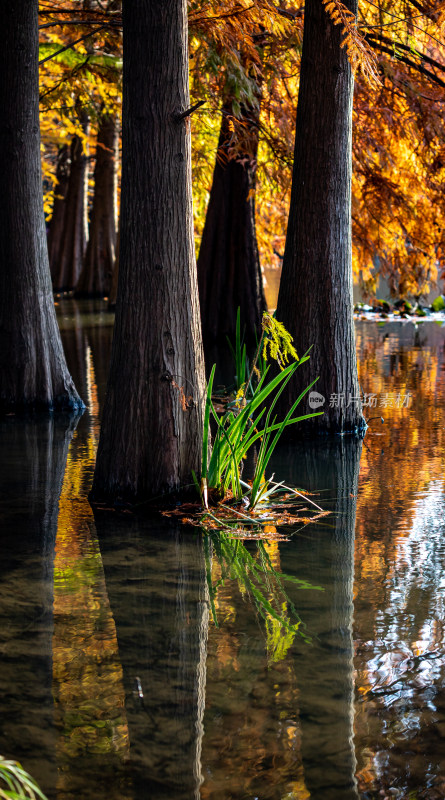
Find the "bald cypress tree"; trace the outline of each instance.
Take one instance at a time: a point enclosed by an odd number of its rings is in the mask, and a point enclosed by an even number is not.
[[[256,165],[259,135],[259,104],[242,105],[239,129],[243,131],[243,139],[237,152],[231,153],[233,138],[233,121],[232,104],[230,98],[223,104],[220,134],[209,201],[197,264],[202,327],[206,361],[213,345],[225,344],[226,336],[234,341],[236,328],[237,309],[240,309],[242,325],[247,343],[252,346],[260,334],[262,314],[266,307],[255,227],[255,203]]]
[[[96,152],[96,162],[94,174],[94,191],[89,232],[89,238],[82,270],[76,288],[76,296],[99,297],[109,294],[115,261],[116,237],[118,126],[118,122],[116,114],[102,114],[99,119]]]
[[[325,397],[324,414],[313,418],[306,423],[306,429],[340,432],[360,429],[364,424],[359,396],[353,320],[351,242],[352,105],[353,97],[353,76],[346,49],[342,47],[342,27],[333,24],[321,0],[306,0],[300,82],[297,111],[292,191],[282,275],[276,314],[293,336],[298,354],[303,353],[312,345],[311,359],[303,365],[283,396],[283,402],[288,408],[301,385],[307,385],[318,376],[317,391]],[[357,0],[346,0],[350,12],[357,13]]]
[[[40,140],[38,94],[38,0],[1,0],[2,46],[0,53],[0,106],[2,110],[0,125],[0,174],[2,178],[2,192],[0,200],[0,411],[19,407],[72,408],[83,406],[67,368],[56,319],[52,293],[43,205],[40,157]]]
[[[123,100],[121,205],[119,278],[111,366],[92,493],[92,500],[105,499],[144,500],[190,483],[192,469],[200,471],[204,375],[192,215],[190,121],[185,114],[190,106],[188,83],[187,0],[123,0]]]

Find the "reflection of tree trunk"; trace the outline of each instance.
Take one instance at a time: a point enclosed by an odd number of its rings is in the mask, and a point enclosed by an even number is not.
[[[53,280],[58,266],[64,231],[65,201],[69,183],[70,163],[70,151],[68,145],[65,144],[59,148],[57,160],[56,177],[56,184],[54,190],[54,195],[52,215],[49,225],[48,242],[49,263]]]
[[[223,107],[221,129],[210,197],[198,260],[198,272],[203,338],[207,357],[207,347],[217,341],[224,342],[227,335],[234,340],[237,308],[241,308],[241,322],[246,328],[246,336],[249,342],[255,342],[255,332],[259,332],[262,311],[266,308],[255,231],[255,214],[254,201],[259,111],[252,107],[244,108],[242,118],[246,140],[244,151],[232,156],[231,149],[234,136],[230,102]]]
[[[63,226],[63,241],[58,261],[53,272],[54,278],[54,290],[59,291],[73,289],[77,283],[81,271],[86,248],[87,226],[86,212],[87,208],[87,157],[84,147],[84,140],[76,134],[71,141],[71,165],[68,188],[65,203],[65,212]],[[88,133],[89,125],[89,119],[83,114],[82,123],[84,133]]]
[[[104,296],[109,292],[115,259],[116,233],[117,177],[117,152],[118,124],[116,115],[101,115],[97,137],[96,160],[94,175],[94,193],[88,243],[83,267],[76,289],[76,296]]]
[[[85,365],[86,361],[86,349],[87,345],[85,333],[83,327],[81,313],[75,299],[60,297],[58,304],[58,321],[63,345],[68,367],[73,377],[86,404],[88,404],[87,391],[87,385]]]
[[[132,796],[128,783],[125,766],[129,751],[128,730],[125,714],[122,675],[115,627],[108,600],[101,558],[91,510],[85,495],[73,502],[72,483],[78,481],[80,455],[69,459],[60,500],[59,525],[56,545],[54,599],[53,673],[54,713],[59,736],[57,744],[58,792],[60,797],[85,797],[87,788],[88,797],[124,800]],[[91,464],[83,457],[81,464],[87,474]]]
[[[54,789],[56,782],[55,748],[56,734],[53,717],[52,674],[53,590],[54,551],[58,516],[58,506],[69,444],[77,422],[76,418],[54,420],[46,418],[29,421],[10,419],[0,422],[0,480],[3,496],[0,571],[1,598],[0,641],[0,690],[1,704],[0,727],[0,751],[4,756],[18,758],[47,792]]]
[[[313,641],[299,646],[296,667],[300,691],[300,714],[302,730],[302,751],[306,784],[312,798],[327,800],[358,800],[354,774],[356,765],[353,738],[354,692],[352,627],[353,611],[353,578],[356,495],[362,442],[356,439],[342,440],[306,443],[299,449],[292,448],[292,458],[286,462],[298,465],[292,475],[286,474],[287,481],[313,491],[328,489],[318,499],[322,506],[333,510],[333,516],[319,525],[313,525],[306,529],[304,537],[282,549],[282,571],[323,587],[324,591],[301,592],[293,599]]]
[[[189,532],[183,534],[173,527],[159,531],[159,522],[154,526],[134,520],[113,520],[113,532],[110,536],[109,522],[100,512],[96,517],[108,592],[115,621],[123,671],[130,742],[130,760],[133,770],[135,784],[140,786],[140,795],[155,800],[162,797],[174,797],[178,800],[191,800],[200,796],[201,772],[201,749],[205,700],[205,673],[208,613],[204,558],[201,539]]]
[[[111,320],[109,326],[103,325],[89,328],[86,333],[87,337],[87,342],[90,349],[95,378],[98,407],[98,413],[102,413],[103,406],[105,401],[105,396],[109,366],[111,354],[112,335],[113,329]]]

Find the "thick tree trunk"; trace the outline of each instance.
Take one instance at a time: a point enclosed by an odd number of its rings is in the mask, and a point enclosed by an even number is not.
[[[287,236],[276,316],[293,335],[297,352],[302,355],[312,344],[311,358],[296,375],[300,386],[291,383],[283,400],[288,408],[299,389],[317,377],[316,390],[327,399],[322,407],[325,413],[299,428],[335,432],[350,431],[363,426],[357,374],[353,318],[351,248],[351,149],[353,77],[345,48],[341,48],[342,26],[334,26],[320,0],[306,0],[305,19],[296,129],[292,192]],[[357,8],[356,0],[348,0],[347,7],[356,14]]]
[[[193,232],[189,119],[178,118],[189,107],[188,74],[187,11],[185,0],[123,0],[124,53],[123,92],[123,151],[119,282],[111,366],[92,493],[92,499],[121,497],[131,501],[147,499],[190,482],[191,469],[199,471],[202,434],[204,377]]]
[[[50,269],[53,280],[58,265],[63,238],[64,230],[65,206],[66,195],[68,190],[70,167],[70,148],[65,144],[59,148],[57,160],[56,179],[56,184],[54,190],[53,210],[51,220],[49,224],[48,241],[48,249]]]
[[[83,406],[67,369],[56,319],[51,287],[41,181],[38,93],[38,0],[15,0],[13,4],[2,2],[2,24],[3,42],[0,55],[0,106],[2,110],[0,129],[0,174],[2,178],[2,196],[0,202],[0,411],[21,406],[48,408],[60,407],[71,408]]]
[[[231,104],[227,102],[223,107],[221,129],[210,197],[198,260],[198,276],[203,337],[206,354],[210,346],[224,342],[226,336],[233,340],[235,336],[237,308],[240,307],[242,325],[245,329],[247,342],[255,344],[255,336],[260,330],[262,313],[266,306],[256,238],[254,200],[256,163],[258,144],[258,109],[250,107],[244,109],[242,120],[245,125],[246,147],[236,155],[231,155],[233,132],[230,127],[231,113]]]
[[[84,264],[76,289],[76,295],[91,297],[103,296],[109,294],[115,259],[116,239],[117,172],[118,121],[116,115],[104,115],[100,118],[97,138],[96,161],[94,176],[94,193],[88,242]]]
[[[86,249],[87,237],[87,189],[88,163],[83,140],[80,136],[76,135],[72,139],[70,151],[71,164],[68,188],[65,203],[65,212],[63,226],[63,240],[59,255],[59,260],[53,272],[54,277],[53,286],[55,291],[73,290],[76,285],[81,272]],[[87,133],[89,128],[89,119],[84,115],[81,121],[84,132]]]

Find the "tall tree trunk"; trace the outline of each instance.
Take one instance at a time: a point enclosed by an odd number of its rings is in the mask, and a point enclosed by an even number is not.
[[[68,188],[65,203],[65,211],[63,227],[63,240],[58,263],[53,274],[55,275],[53,283],[55,291],[73,290],[76,285],[81,272],[86,249],[87,237],[87,193],[88,161],[82,137],[75,135],[72,140],[70,149],[71,165]],[[89,121],[87,116],[83,114],[80,120],[85,134],[89,131]]]
[[[364,425],[360,400],[348,401],[359,396],[353,320],[351,246],[351,152],[353,78],[345,47],[341,47],[342,33],[341,26],[334,26],[321,0],[306,0],[299,96],[298,100],[293,178],[289,220],[281,281],[276,314],[293,336],[299,356],[312,345],[311,360],[298,371],[298,380],[302,387],[318,376],[317,391],[326,398],[323,415],[310,420],[303,428],[336,432],[351,431]],[[298,390],[294,380],[283,395],[284,404],[288,407]],[[346,6],[356,14],[357,8],[356,0],[347,0]],[[337,403],[330,404],[331,395],[341,396]]]
[[[259,333],[262,314],[266,307],[255,229],[255,207],[254,202],[256,163],[258,144],[258,128],[259,110],[253,107],[243,108],[242,118],[245,140],[243,150],[232,156],[233,138],[231,103],[225,102],[222,112],[221,129],[210,197],[198,260],[198,276],[203,337],[206,354],[211,346],[225,341],[226,335],[233,339],[235,335],[237,308],[240,307],[242,324],[246,332],[246,341],[255,343],[255,333]]]
[[[53,280],[58,265],[64,232],[65,204],[66,196],[68,189],[70,169],[70,150],[67,143],[59,148],[57,160],[56,179],[56,184],[54,190],[53,210],[51,219],[49,224],[48,241],[48,249],[50,269]]]
[[[83,268],[76,289],[76,295],[91,297],[108,295],[110,288],[115,259],[116,237],[117,181],[117,162],[118,120],[116,115],[101,115],[97,137],[96,160],[94,175],[94,194],[89,232],[89,238]]]
[[[21,406],[49,408],[62,407],[71,408],[83,406],[66,365],[55,314],[51,285],[43,204],[40,158],[40,141],[38,95],[38,0],[17,0],[2,4],[3,43],[0,55],[0,106],[2,110],[0,126],[0,173],[2,177],[2,198],[0,202],[0,411]]]
[[[191,180],[190,120],[178,118],[189,107],[188,72],[187,9],[185,0],[123,0],[124,55],[123,86],[123,148],[119,285],[110,373],[92,493],[93,499],[122,497],[128,500],[145,499],[189,483],[192,469],[199,471],[202,434],[204,377],[193,232]]]

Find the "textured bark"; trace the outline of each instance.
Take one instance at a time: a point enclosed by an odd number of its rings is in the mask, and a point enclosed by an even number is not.
[[[53,271],[53,285],[55,291],[71,290],[75,288],[81,272],[86,249],[87,237],[87,191],[88,163],[83,141],[80,136],[75,135],[72,140],[70,150],[71,165],[68,188],[65,203],[65,212],[63,226],[63,239],[58,262]],[[85,134],[89,128],[89,121],[84,115],[81,121]]]
[[[114,265],[109,296],[109,301],[108,305],[110,309],[115,309],[117,298],[117,294],[119,274],[120,241],[120,222],[119,222],[116,245],[116,249]]]
[[[245,329],[247,342],[255,343],[255,333],[259,333],[262,313],[266,306],[256,238],[254,197],[256,164],[258,144],[258,128],[259,110],[252,107],[244,108],[242,117],[246,139],[244,151],[232,156],[230,152],[233,134],[230,128],[231,104],[227,102],[223,108],[220,135],[211,191],[198,259],[198,276],[203,337],[206,355],[213,344],[226,341],[226,335],[234,341],[237,311],[240,306],[242,325]]]
[[[3,43],[0,54],[0,106],[2,110],[0,126],[0,174],[2,178],[2,196],[0,202],[0,411],[25,406],[46,408],[82,406],[67,368],[56,320],[51,287],[42,192],[38,95],[38,0],[18,0],[13,3],[2,2],[2,21]]]
[[[297,378],[283,397],[284,405],[288,407],[299,390],[318,376],[316,390],[326,398],[323,415],[301,426],[298,430],[350,431],[363,426],[361,403],[348,403],[349,397],[359,396],[353,321],[351,246],[351,151],[353,79],[345,48],[341,48],[342,26],[334,26],[320,0],[306,0],[305,19],[296,129],[292,192],[288,227],[281,282],[276,314],[293,336],[298,354],[303,354],[312,344],[311,359],[298,372]],[[345,395],[345,403],[331,406],[328,400],[333,393]],[[347,7],[356,14],[357,8],[355,0],[348,0]]]
[[[190,483],[192,469],[199,471],[203,412],[204,376],[193,232],[189,120],[177,117],[189,107],[188,74],[187,13],[185,0],[126,0],[123,5],[124,55],[123,88],[123,142],[119,284],[110,373],[92,493],[92,499],[121,497],[131,501],[145,499]]]
[[[63,238],[63,233],[65,213],[65,201],[68,188],[70,168],[70,148],[65,144],[59,148],[56,173],[56,184],[54,190],[53,213],[49,224],[48,241],[48,251],[51,274],[54,280],[55,271],[58,265]]]
[[[76,289],[76,296],[96,297],[106,295],[110,292],[111,280],[115,260],[116,238],[117,176],[118,121],[116,115],[103,115],[100,119],[97,137],[96,160],[94,175],[94,194],[89,231],[89,238],[83,267]]]

